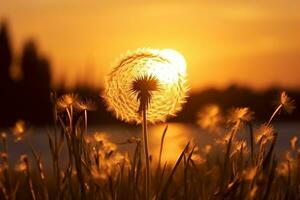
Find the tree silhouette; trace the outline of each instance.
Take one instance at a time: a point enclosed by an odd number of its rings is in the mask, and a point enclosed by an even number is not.
[[[23,118],[35,123],[44,123],[48,121],[51,116],[50,87],[50,82],[51,78],[49,69],[50,67],[48,60],[44,57],[39,56],[38,52],[37,47],[33,40],[29,40],[24,46],[21,58],[21,65],[23,73],[22,90],[23,104],[21,109]]]
[[[1,95],[0,102],[0,125],[5,125],[11,123],[16,116],[16,113],[11,111],[11,106],[15,105],[14,104],[13,91],[15,90],[15,86],[13,82],[10,77],[9,72],[13,59],[12,51],[7,22],[6,21],[2,21],[0,25],[0,91]]]
[[[9,71],[12,61],[12,53],[8,31],[8,27],[6,22],[4,21],[2,21],[0,27],[0,79],[2,87],[4,85],[5,85],[10,82]]]

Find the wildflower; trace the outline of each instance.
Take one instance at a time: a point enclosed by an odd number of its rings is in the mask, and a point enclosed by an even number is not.
[[[256,142],[261,144],[264,145],[269,141],[271,141],[273,139],[274,135],[274,129],[271,125],[267,125],[265,124],[261,126],[257,133],[255,137]]]
[[[25,134],[25,122],[22,120],[18,120],[15,124],[12,130],[13,134],[15,137],[15,141],[19,141],[22,140]]]
[[[66,94],[62,96],[57,100],[57,104],[58,108],[63,109],[69,108],[70,106],[75,105],[75,104],[79,99],[78,95],[73,93],[68,93],[70,94]]]
[[[284,91],[285,92],[282,92],[280,96],[280,100],[279,105],[281,105],[284,111],[286,111],[288,113],[292,113],[295,108],[295,101],[287,95],[288,94]]]
[[[253,119],[254,112],[252,112],[249,108],[245,107],[243,108],[239,108],[233,109],[230,113],[228,118],[228,122],[235,124],[239,124],[237,123],[242,122],[246,123],[249,122]]]
[[[290,140],[290,145],[292,150],[296,150],[297,146],[298,138],[297,136],[293,136]]]
[[[86,100],[80,101],[79,100],[75,102],[75,107],[79,110],[88,111],[92,111],[96,110],[96,106],[95,103],[90,100]]]
[[[113,112],[117,118],[126,122],[142,123],[142,117],[139,112],[141,109],[141,105],[145,104],[147,107],[147,121],[152,123],[164,121],[170,116],[174,116],[181,108],[187,96],[186,93],[188,89],[186,78],[185,68],[177,65],[183,64],[180,62],[175,62],[173,58],[165,50],[141,49],[131,53],[120,59],[113,71],[107,76],[106,83],[106,88],[104,92],[103,97],[107,105],[109,110]]]
[[[221,110],[219,107],[219,106],[213,104],[207,106],[200,111],[197,116],[198,116],[197,124],[202,128],[207,130],[211,132],[217,132],[221,123],[223,120],[222,113],[221,115]]]

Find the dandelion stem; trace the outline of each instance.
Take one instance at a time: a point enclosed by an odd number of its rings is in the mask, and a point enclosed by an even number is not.
[[[253,133],[253,127],[251,123],[248,123],[249,130],[250,136],[250,140],[251,154],[251,162],[254,167],[254,148]]]
[[[273,119],[278,112],[279,112],[283,105],[281,103],[274,112],[270,118],[267,125],[268,127],[270,125]]]
[[[87,123],[88,118],[87,114],[87,110],[85,108],[84,113],[85,127],[85,134],[87,134],[87,125],[88,121]]]
[[[148,148],[148,137],[147,122],[146,105],[142,105],[142,109],[143,125],[142,124],[143,131],[144,149],[145,156],[146,168],[146,200],[149,200],[151,192],[150,193],[151,187],[151,179],[150,164]]]

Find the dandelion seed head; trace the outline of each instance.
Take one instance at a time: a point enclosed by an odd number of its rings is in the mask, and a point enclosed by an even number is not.
[[[288,95],[285,91],[281,93],[280,98],[280,105],[282,105],[283,109],[284,110],[288,113],[292,113],[296,107],[295,105],[295,101],[291,98]]]
[[[73,105],[78,101],[79,97],[78,95],[73,93],[68,93],[70,94],[66,94],[60,97],[57,101],[57,105],[59,109],[65,109],[71,106],[72,105]]]
[[[93,111],[96,110],[96,106],[94,102],[90,100],[86,99],[87,100],[77,101],[76,101],[75,105],[76,109],[81,110]]]
[[[254,114],[255,113],[251,111],[250,108],[246,107],[242,107],[244,108],[236,108],[231,111],[228,118],[228,122],[236,124],[239,122],[250,122],[253,118]]]
[[[151,123],[161,122],[165,121],[168,117],[173,116],[182,109],[182,104],[186,102],[188,88],[187,84],[185,68],[182,61],[175,53],[171,51],[150,49],[140,49],[133,52],[129,53],[118,61],[113,70],[107,77],[106,82],[106,87],[103,96],[109,110],[113,112],[117,118],[126,122],[130,122],[141,123],[142,119],[141,115],[137,112],[140,110],[140,100],[138,97],[140,88],[143,82],[151,91],[151,97],[147,111],[147,120]],[[150,81],[153,83],[148,85],[149,81],[141,81],[151,77]]]
[[[269,125],[263,124],[259,129],[256,134],[255,137],[256,144],[257,143],[261,143],[263,145],[267,143],[269,141],[273,139],[275,130],[274,130],[273,126]]]
[[[220,127],[219,127],[221,123],[223,120],[223,118],[220,107],[217,105],[213,104],[205,107],[197,113],[197,123],[201,128],[209,131],[214,133],[218,131]]]

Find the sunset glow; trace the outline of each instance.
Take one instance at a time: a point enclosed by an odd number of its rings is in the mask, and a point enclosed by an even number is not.
[[[300,34],[300,16],[299,12],[300,2],[291,0],[283,1],[279,0],[255,2],[243,1],[178,1],[143,1],[139,2],[134,0],[126,1],[98,1],[92,0],[82,4],[80,0],[68,1],[49,0],[43,1],[31,0],[27,1],[12,0],[1,2],[0,16],[8,19],[12,34],[14,51],[18,54],[25,39],[34,38],[37,42],[43,53],[51,58],[54,85],[64,84],[71,86],[82,84],[87,84],[98,88],[104,86],[104,75],[110,71],[112,62],[119,54],[129,49],[135,49],[141,47],[147,47],[164,49],[168,48],[175,49],[183,54],[189,67],[187,73],[189,73],[192,91],[213,86],[224,88],[233,82],[257,88],[264,88],[276,85],[296,88],[300,86],[299,77],[300,71],[299,58],[300,43],[298,38]]]

